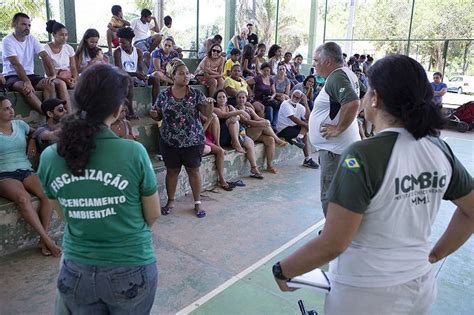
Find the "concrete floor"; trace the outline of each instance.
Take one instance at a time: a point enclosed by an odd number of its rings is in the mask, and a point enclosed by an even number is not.
[[[173,213],[166,217],[161,217],[154,227],[154,240],[160,275],[153,314],[172,314],[184,309],[193,310],[193,314],[298,314],[297,300],[302,298],[309,309],[317,309],[321,315],[323,296],[303,290],[293,293],[282,293],[277,290],[272,278],[270,268],[274,261],[287,254],[315,235],[317,228],[295,244],[276,256],[267,256],[323,219],[319,197],[319,171],[301,167],[302,158],[298,156],[293,160],[277,166],[280,172],[276,175],[266,173],[264,180],[242,178],[248,186],[236,188],[232,193],[221,190],[203,192],[203,204],[209,215],[204,219],[196,219],[191,211],[192,204],[190,195],[179,201]],[[40,256],[36,250],[28,250],[11,256],[0,258],[0,314],[52,314],[59,259]],[[437,267],[441,270],[438,275],[439,294],[432,314],[472,314],[474,309],[474,242],[472,238],[463,248]],[[470,172],[474,174],[474,132],[462,134],[448,131],[442,134],[452,146],[454,151]],[[447,224],[453,208],[445,202],[433,230],[433,237],[437,238]],[[200,303],[198,307],[185,308],[225,283],[231,278],[236,281],[224,290],[219,289],[206,303]],[[234,277],[253,264],[255,269],[240,278]]]

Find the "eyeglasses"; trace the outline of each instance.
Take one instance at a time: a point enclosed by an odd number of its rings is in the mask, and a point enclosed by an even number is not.
[[[298,96],[294,95],[291,97],[295,100],[300,100],[301,98],[301,96]]]
[[[216,49],[212,49],[211,51],[217,53],[221,53],[221,50]]]

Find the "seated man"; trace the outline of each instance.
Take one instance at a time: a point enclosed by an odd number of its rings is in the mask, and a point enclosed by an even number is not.
[[[248,106],[252,107],[255,111],[259,117],[264,117],[264,105],[259,102],[255,101],[250,97],[254,94],[250,88],[247,83],[242,77],[241,66],[238,64],[234,64],[231,69],[230,76],[227,77],[224,82],[224,88],[228,96],[228,103],[235,106],[236,102],[236,96],[238,92],[243,91],[249,96]]]
[[[34,36],[30,35],[31,22],[29,16],[23,13],[16,13],[13,18],[12,24],[15,31],[3,38],[3,53],[2,57],[3,63],[3,74],[6,81],[5,85],[7,89],[21,93],[32,108],[42,114],[41,103],[35,93],[35,89],[43,90],[45,99],[55,97],[57,91],[58,97],[69,102],[69,96],[65,82],[56,78],[54,66],[44,48]],[[44,69],[47,75],[47,78],[34,74],[34,59],[37,54],[41,57]]]
[[[309,118],[310,112],[308,105],[304,106],[299,103],[303,96],[302,92],[296,89],[291,95],[290,99],[283,102],[278,113],[277,130],[277,135],[283,138],[302,149],[305,157],[303,162],[303,166],[316,169],[320,166],[309,157],[309,145],[307,133],[308,131],[308,124],[307,122]]]
[[[111,21],[107,24],[107,31],[106,36],[107,34],[108,54],[111,58],[112,54],[112,46],[115,48],[119,46],[119,41],[116,32],[121,28],[126,26],[130,26],[129,22],[123,19],[123,14],[121,6],[117,5],[113,5],[111,9],[112,15]]]
[[[150,56],[154,49],[159,46],[162,38],[158,24],[155,17],[153,17],[151,11],[147,9],[143,9],[141,12],[141,17],[136,19],[132,20],[130,26],[133,30],[135,34],[133,45],[138,48],[142,51],[145,57],[145,61],[147,66],[149,64]],[[157,33],[153,35],[150,35],[150,30],[151,30]],[[153,20],[153,23],[150,22]]]
[[[226,79],[230,74],[232,66],[236,64],[240,65],[240,62],[239,62],[241,54],[240,50],[236,48],[233,48],[230,53],[230,57],[226,62],[224,66],[224,79]]]
[[[117,35],[119,39],[120,46],[114,51],[114,62],[117,67],[127,72],[132,77],[134,85],[130,87],[127,98],[128,100],[127,105],[129,113],[128,114],[130,118],[137,118],[137,116],[134,112],[132,104],[133,100],[133,86],[139,86],[152,85],[152,104],[155,104],[159,91],[159,80],[155,77],[151,76],[147,77],[144,73],[143,66],[143,54],[140,48],[132,46],[132,40],[135,35],[133,30],[127,26],[118,30]]]
[[[33,132],[33,137],[36,141],[41,152],[49,145],[58,141],[58,136],[61,130],[59,123],[60,119],[68,112],[65,107],[66,101],[55,98],[44,100],[44,102],[41,105],[42,113],[47,117],[47,121],[37,129]]]

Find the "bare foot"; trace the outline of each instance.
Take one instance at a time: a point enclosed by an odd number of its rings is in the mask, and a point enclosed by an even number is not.
[[[242,146],[239,144],[241,143],[237,144],[232,143],[233,148],[239,153],[241,153],[245,154],[246,152]]]
[[[284,141],[280,139],[276,141],[277,146],[282,147],[284,147],[288,145],[288,142]]]
[[[42,255],[45,256],[51,256],[52,254],[51,252],[45,244],[41,238],[38,244],[38,248],[39,248]]]
[[[49,250],[54,257],[59,257],[62,253],[62,249],[57,245],[56,245],[54,241],[53,241],[49,238],[48,240],[44,241],[45,245]]]
[[[277,174],[278,173],[277,169],[272,166],[267,166],[267,167],[266,171],[273,174]]]

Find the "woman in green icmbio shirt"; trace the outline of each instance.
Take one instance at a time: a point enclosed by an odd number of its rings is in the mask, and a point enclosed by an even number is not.
[[[124,313],[149,314],[153,304],[157,283],[156,259],[153,251],[151,227],[160,214],[156,178],[145,148],[138,142],[119,138],[110,129],[110,125],[117,119],[125,102],[130,81],[127,73],[109,65],[97,65],[87,69],[81,76],[75,89],[74,95],[78,110],[76,114],[65,118],[58,143],[47,148],[42,155],[38,172],[47,196],[63,210],[66,223],[63,243],[64,257],[57,284],[61,298],[71,313],[112,314]]]

